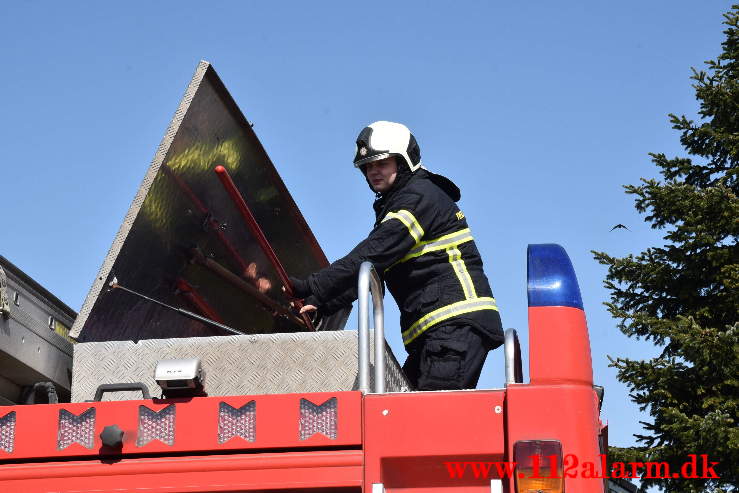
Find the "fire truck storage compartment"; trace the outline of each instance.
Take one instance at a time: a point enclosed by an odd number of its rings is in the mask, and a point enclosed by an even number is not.
[[[92,399],[99,384],[141,382],[147,385],[152,396],[160,395],[161,391],[154,379],[154,370],[158,360],[200,357],[205,375],[205,389],[209,396],[255,395],[285,393],[328,392],[354,390],[358,388],[357,331],[327,331],[284,334],[256,334],[241,336],[229,336],[142,340],[135,343],[131,341],[113,341],[76,344],[74,354],[74,373],[72,385],[72,402],[81,402]],[[408,390],[410,386],[387,344],[385,350],[386,374],[385,383],[387,391],[394,392]],[[141,399],[141,392],[104,393],[103,400],[120,400]]]
[[[8,260],[0,255],[0,405],[24,404],[33,385],[40,382],[49,382],[53,385],[60,400],[68,400],[71,386],[72,342],[67,336],[76,316],[75,312]]]

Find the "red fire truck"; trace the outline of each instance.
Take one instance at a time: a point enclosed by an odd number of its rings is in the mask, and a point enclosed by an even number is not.
[[[479,491],[592,493],[603,491],[601,455],[603,439],[599,417],[599,393],[593,385],[588,334],[576,279],[564,250],[555,245],[532,245],[529,249],[529,383],[520,382],[520,359],[515,331],[508,329],[505,342],[506,387],[499,390],[416,392],[382,392],[383,364],[374,364],[375,388],[370,390],[366,297],[360,297],[359,390],[321,393],[169,398],[0,407],[0,492],[93,492],[134,491],[171,492],[240,491]],[[381,342],[381,297],[375,297],[376,340]],[[371,283],[377,291],[378,281],[369,282],[371,269],[366,265],[360,278],[365,293]],[[382,361],[381,344],[375,346],[375,361]]]
[[[387,385],[389,374],[400,371],[384,340],[381,281],[367,262],[359,273],[359,330],[342,331],[344,320],[303,321],[286,310],[281,295],[255,288],[259,274],[245,257],[262,266],[279,257],[291,273],[306,274],[327,262],[271,165],[262,174],[253,155],[266,155],[209,64],[202,62],[173,123],[69,335],[76,338],[71,402],[0,406],[0,492],[275,492],[416,492],[603,493],[605,430],[599,416],[602,390],[593,384],[589,337],[577,279],[565,249],[553,244],[528,246],[529,382],[523,383],[519,342],[514,329],[505,331],[505,388],[486,390],[419,392],[400,384]],[[114,288],[123,283],[194,311],[177,308],[179,314]],[[208,338],[214,327],[244,327],[252,323],[251,330],[238,330],[246,335]],[[351,353],[313,354],[339,339],[350,342]],[[292,235],[301,237],[309,260],[294,260]],[[190,337],[188,358],[169,358],[183,337]],[[145,350],[162,360],[135,375]],[[203,110],[221,102],[234,124]],[[224,167],[235,176],[227,193],[216,192],[223,179]],[[236,226],[245,209],[252,215],[252,227]],[[347,384],[329,386],[334,369]],[[116,391],[136,391],[137,395],[110,400]],[[374,331],[369,331],[370,297],[373,301]],[[230,133],[237,130],[246,136],[242,146]],[[280,277],[265,267],[261,269],[265,278]],[[249,235],[269,241],[238,242]],[[322,361],[320,368],[310,366],[308,356]],[[242,304],[245,295],[251,296],[256,307]],[[74,390],[80,388],[94,384],[94,393]],[[207,344],[227,344],[212,352]],[[163,396],[150,397],[158,386]],[[93,381],[107,370],[107,379]],[[271,185],[253,186],[260,179]]]

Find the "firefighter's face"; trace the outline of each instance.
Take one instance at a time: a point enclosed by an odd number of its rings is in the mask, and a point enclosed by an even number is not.
[[[387,158],[371,162],[366,165],[366,176],[374,191],[376,192],[383,193],[387,191],[392,187],[397,175],[397,165],[395,156],[392,156]]]

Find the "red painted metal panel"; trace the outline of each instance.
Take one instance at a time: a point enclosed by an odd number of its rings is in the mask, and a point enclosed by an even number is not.
[[[505,391],[421,392],[406,394],[367,395],[364,401],[365,485],[382,482],[388,492],[403,488],[404,493],[426,491],[431,487],[445,487],[444,492],[490,492],[490,478],[451,478],[445,462],[452,461],[502,461],[505,453],[504,438],[504,406]]]
[[[124,431],[122,454],[148,454],[251,449],[290,449],[332,447],[357,447],[361,445],[361,393],[357,392],[321,393],[212,397],[163,400],[149,400],[22,406],[0,408],[0,419],[11,411],[16,411],[15,436],[13,451],[9,452],[0,449],[0,460],[15,459],[93,456],[113,452],[103,449],[99,436],[105,426],[116,424]],[[256,432],[254,442],[237,436],[220,445],[218,438],[219,406],[222,401],[234,408],[239,408],[252,401],[256,403]],[[300,402],[302,398],[319,405],[334,397],[337,399],[337,414],[336,439],[331,439],[318,433],[300,440]],[[90,450],[79,443],[74,443],[59,451],[57,445],[59,414],[61,409],[78,416],[90,408],[95,408],[94,443]],[[175,407],[174,443],[170,446],[157,439],[142,446],[137,445],[140,405],[158,413],[173,403]]]
[[[508,456],[512,458],[513,444],[519,440],[560,440],[563,456],[570,454],[577,459],[579,464],[586,462],[592,462],[596,468],[596,472],[601,475],[598,438],[600,427],[598,413],[598,399],[593,388],[583,385],[535,385],[517,384],[507,386],[506,408],[508,439]],[[570,493],[595,493],[603,491],[603,480],[582,478],[582,469],[579,465],[572,473],[579,477],[565,479],[565,492]],[[544,471],[543,476],[549,473],[545,465]]]
[[[565,307],[530,307],[528,311],[529,319],[529,341],[530,383],[535,384],[553,384],[574,383],[592,386],[593,382],[591,353],[586,320],[584,311],[577,308]]]
[[[105,462],[97,460],[56,462],[39,464],[7,464],[0,467],[0,490],[4,493],[66,493],[138,491],[175,493],[180,492],[249,491],[281,489],[318,489],[350,487],[360,488],[362,479],[362,452],[357,450],[218,455],[123,459],[119,461]]]

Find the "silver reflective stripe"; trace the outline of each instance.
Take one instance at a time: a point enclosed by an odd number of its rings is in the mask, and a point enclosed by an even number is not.
[[[449,260],[461,284],[466,299],[471,299],[477,297],[473,282],[464,262],[462,259],[460,250],[455,247],[446,248],[449,256]]]
[[[400,210],[396,212],[389,212],[382,221],[383,222],[392,219],[398,219],[408,228],[409,234],[413,237],[415,242],[418,243],[424,235],[424,231],[412,213],[406,210]]]
[[[390,268],[398,264],[419,256],[435,251],[444,250],[450,247],[455,247],[466,242],[474,240],[469,227],[450,234],[428,241],[420,242],[415,246],[402,258],[394,264]]]
[[[410,328],[403,332],[403,342],[407,345],[426,330],[434,325],[447,319],[467,313],[483,310],[497,310],[497,306],[494,298],[490,297],[480,297],[454,303],[440,308],[431,312],[412,324]]]

